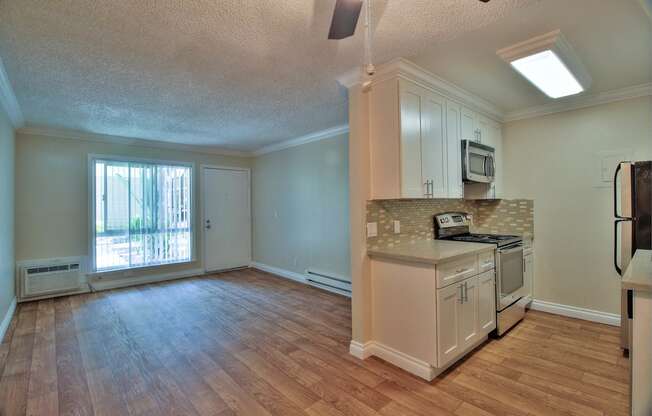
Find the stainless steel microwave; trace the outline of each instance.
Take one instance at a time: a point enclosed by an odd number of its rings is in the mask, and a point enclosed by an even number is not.
[[[494,148],[469,140],[462,140],[462,174],[464,182],[469,182],[490,183],[494,181],[495,175],[495,159]]]

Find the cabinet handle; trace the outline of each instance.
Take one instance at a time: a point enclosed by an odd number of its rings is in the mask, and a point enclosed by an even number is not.
[[[460,304],[463,304],[464,302],[463,285],[461,285],[459,286],[460,292],[460,296],[458,300],[459,300]]]
[[[462,274],[470,271],[472,269],[466,268],[464,269],[460,269],[456,270],[456,272],[455,273],[459,275],[460,274]]]
[[[468,302],[468,288],[467,283],[469,282],[464,282],[464,302]]]
[[[426,188],[424,196],[427,197],[434,197],[434,180],[427,180],[424,184],[425,188]]]

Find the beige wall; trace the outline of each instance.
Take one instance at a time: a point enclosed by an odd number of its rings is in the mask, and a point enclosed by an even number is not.
[[[23,260],[84,255],[88,255],[88,154],[100,154],[188,162],[195,163],[195,229],[199,231],[199,164],[210,164],[227,166],[250,167],[251,159],[150,147],[83,140],[73,140],[22,134],[18,132],[16,142],[16,259]],[[200,232],[195,232],[195,249],[197,261],[190,264],[156,268],[150,273],[164,273],[197,268],[201,267],[201,243]],[[130,275],[145,274],[150,272],[126,272]],[[116,277],[125,272],[118,272]]]
[[[617,314],[620,310],[619,278],[613,267],[613,226],[612,187],[596,187],[596,177],[600,174],[597,153],[603,151],[631,149],[633,158],[639,160],[652,160],[652,98],[646,97],[509,123],[503,127],[506,197],[534,199],[535,259],[535,277],[534,298],[541,300]]]
[[[256,262],[302,274],[309,268],[350,279],[349,223],[348,214],[348,133],[314,142],[263,155],[255,159],[253,173],[253,210],[254,224],[253,255]]]
[[[3,320],[15,296],[14,283],[14,209],[14,169],[15,149],[13,128],[8,118],[2,109],[0,109],[0,322]]]
[[[366,204],[371,195],[370,164],[369,109],[369,94],[363,90],[359,84],[348,89],[349,110],[349,202],[352,293],[352,341],[362,344],[372,339],[372,312],[371,307],[372,289],[370,260],[366,253]]]

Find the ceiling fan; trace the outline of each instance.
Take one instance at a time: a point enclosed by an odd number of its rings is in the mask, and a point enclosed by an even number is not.
[[[365,0],[336,0],[335,7],[328,36],[328,39],[339,40],[350,37],[354,34],[363,4]],[[369,79],[375,72],[375,68],[372,62],[371,49],[372,34],[371,27],[372,0],[367,0],[365,27],[365,63],[364,68],[368,78],[365,84],[369,86]],[[487,4],[490,0],[478,0]]]
[[[353,36],[363,4],[363,0],[336,0],[336,3],[330,28],[328,38],[338,40]],[[491,1],[489,0],[478,0],[484,3]]]

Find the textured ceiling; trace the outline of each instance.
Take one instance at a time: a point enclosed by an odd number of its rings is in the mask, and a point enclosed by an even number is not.
[[[334,79],[362,62],[362,30],[358,30],[355,37],[338,42],[326,40],[334,0],[0,0],[0,53],[28,124],[199,145],[214,145],[237,150],[250,150],[269,144],[345,123],[347,119],[347,104],[344,92]],[[420,55],[442,42],[452,41],[466,32],[478,33],[479,29],[539,2],[535,0],[492,0],[488,5],[475,0],[375,0],[375,20],[379,20],[374,48],[377,63],[399,56]],[[474,71],[482,73],[485,68],[475,67]]]
[[[514,71],[495,54],[497,50],[560,28],[592,76],[593,82],[586,94],[594,94],[621,88],[652,82],[652,20],[645,12],[639,0],[545,0],[534,5],[516,10],[498,21],[473,31],[461,35],[452,40],[435,44],[412,57],[413,61],[446,79],[492,102],[508,112],[553,102]]]

